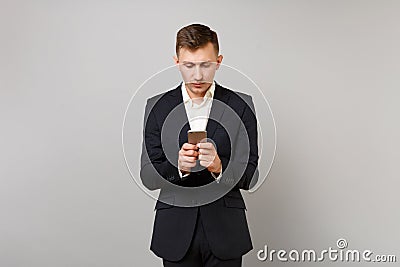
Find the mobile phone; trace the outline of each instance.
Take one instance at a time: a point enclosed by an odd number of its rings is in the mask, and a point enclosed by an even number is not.
[[[205,142],[207,137],[207,131],[199,131],[189,130],[188,133],[188,143],[196,145],[196,144],[201,142],[201,141]]]

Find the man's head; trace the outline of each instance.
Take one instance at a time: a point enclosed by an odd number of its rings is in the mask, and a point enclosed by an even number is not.
[[[174,56],[175,63],[178,64],[181,73],[189,93],[190,97],[203,97],[205,93],[214,79],[215,73],[222,61],[222,55],[218,55],[219,51],[219,47],[217,34],[208,27],[200,24],[192,24],[180,29],[177,34],[176,43],[176,56]]]

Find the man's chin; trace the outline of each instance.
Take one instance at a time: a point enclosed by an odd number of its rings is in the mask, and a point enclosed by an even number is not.
[[[211,83],[189,83],[188,85],[191,90],[192,91],[196,93],[203,93],[208,90],[209,86],[210,88]]]

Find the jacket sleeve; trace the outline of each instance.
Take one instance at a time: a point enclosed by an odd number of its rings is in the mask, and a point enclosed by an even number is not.
[[[238,134],[234,141],[233,149],[230,159],[221,158],[223,171],[221,181],[226,184],[229,185],[235,184],[233,189],[240,189],[249,190],[256,184],[259,175],[258,166],[258,144],[257,121],[255,113],[254,105],[250,96],[246,96],[249,98],[241,115],[242,124],[240,125]],[[229,169],[227,167],[229,163]]]
[[[161,128],[155,114],[154,104],[148,100],[146,105],[143,128],[143,137],[141,157],[140,177],[144,186],[150,190],[160,189],[167,181],[176,184],[180,184],[181,180],[177,168],[169,162],[163,151],[161,140]]]

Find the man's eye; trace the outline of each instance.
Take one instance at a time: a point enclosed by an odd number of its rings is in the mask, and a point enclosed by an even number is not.
[[[187,68],[191,68],[195,65],[193,64],[185,64],[183,65]]]
[[[212,64],[208,62],[206,63],[202,63],[201,66],[203,68],[209,68],[211,65]]]

